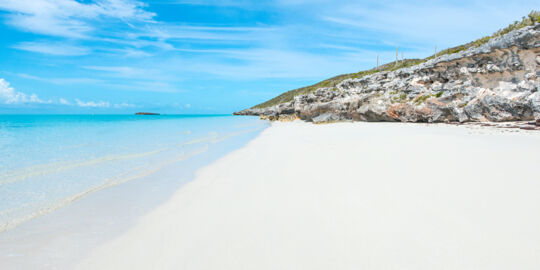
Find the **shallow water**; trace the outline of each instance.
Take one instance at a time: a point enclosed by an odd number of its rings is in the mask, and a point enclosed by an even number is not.
[[[205,116],[174,115],[168,116],[94,115],[2,115],[0,121],[0,232],[14,227],[37,216],[57,210],[86,195],[123,183],[157,173],[169,165],[188,160],[207,152],[223,151],[221,142],[227,141],[226,145],[239,140],[247,140],[265,128],[268,124],[255,118],[213,115]],[[195,171],[199,166],[194,165],[181,169]]]

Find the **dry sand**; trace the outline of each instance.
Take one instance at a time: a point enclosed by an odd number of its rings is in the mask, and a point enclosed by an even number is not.
[[[375,123],[348,123],[317,125],[296,122],[274,124],[245,147],[230,154],[198,172],[196,179],[184,186],[165,204],[146,215],[129,231],[94,251],[79,265],[80,269],[184,269],[188,270],[293,269],[521,269],[540,269],[540,132],[503,132],[496,129],[441,125]]]

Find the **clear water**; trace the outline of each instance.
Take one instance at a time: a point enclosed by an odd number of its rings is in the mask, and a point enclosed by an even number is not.
[[[0,115],[0,231],[6,230],[32,218],[59,208],[87,194],[155,173],[166,166],[178,162],[189,159],[208,151],[223,141],[248,138],[242,135],[261,132],[268,124],[255,118],[224,116],[151,116],[107,115]]]

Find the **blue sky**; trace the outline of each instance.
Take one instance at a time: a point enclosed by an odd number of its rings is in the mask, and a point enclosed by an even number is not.
[[[0,0],[0,113],[132,113],[136,111],[155,111],[165,113],[228,113],[257,104],[285,91],[310,84],[338,74],[354,72],[374,67],[378,53],[382,62],[392,61],[397,45],[407,58],[424,57],[432,54],[435,46],[442,48],[458,45],[492,33],[538,8],[538,0],[490,1],[368,1],[284,0],[268,1],[136,0]]]

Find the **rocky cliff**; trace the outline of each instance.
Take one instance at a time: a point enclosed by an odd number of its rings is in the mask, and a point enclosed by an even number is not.
[[[492,39],[480,46],[456,53],[440,56],[412,67],[380,72],[355,79],[345,79],[333,87],[320,88],[311,93],[297,96],[291,101],[264,108],[253,108],[234,113],[238,115],[258,115],[269,120],[290,119],[301,119],[317,123],[349,120],[358,121],[442,122],[492,122],[534,120],[540,126],[540,24],[537,23]]]

